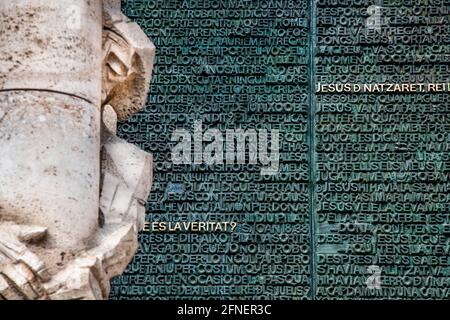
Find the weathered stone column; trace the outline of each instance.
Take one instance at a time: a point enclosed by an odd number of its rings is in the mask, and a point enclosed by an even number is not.
[[[0,216],[37,225],[47,226],[50,244],[64,248],[78,248],[94,233],[98,223],[100,160],[100,115],[102,52],[102,0],[12,0],[0,2],[0,124],[0,151],[2,155],[0,163]]]
[[[144,107],[149,89],[155,53],[155,47],[139,27],[121,13],[120,0],[13,0],[0,2],[0,299],[107,299],[110,291],[110,279],[121,274],[131,260],[137,248],[137,234],[143,227],[145,216],[145,204],[152,186],[152,156],[116,136],[117,120],[124,120]]]

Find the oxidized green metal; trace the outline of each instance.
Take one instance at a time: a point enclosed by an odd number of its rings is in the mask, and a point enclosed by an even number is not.
[[[407,299],[446,299],[450,297],[449,274],[450,197],[449,170],[450,97],[448,93],[450,45],[449,0],[412,1],[324,0],[311,1],[289,0],[133,0],[123,2],[125,13],[140,24],[158,48],[157,58],[148,107],[119,128],[122,137],[155,155],[155,181],[148,208],[148,222],[232,221],[237,223],[236,230],[220,232],[145,232],[140,235],[140,250],[125,275],[114,281],[112,298],[117,299]],[[173,164],[171,134],[180,127],[190,131],[200,120],[204,129],[215,128],[222,132],[233,129],[280,130],[279,172],[273,175],[261,175],[261,163],[221,164]]]

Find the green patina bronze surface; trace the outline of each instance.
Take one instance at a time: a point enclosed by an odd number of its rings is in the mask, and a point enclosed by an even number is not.
[[[123,1],[124,13],[139,23],[158,48],[157,57],[148,105],[145,110],[122,125],[119,131],[122,137],[153,153],[155,158],[154,187],[148,205],[148,221],[180,222],[185,221],[238,222],[235,232],[195,233],[144,232],[140,236],[140,249],[126,274],[113,282],[112,299],[449,299],[450,195],[449,171],[450,95],[444,90],[408,91],[409,86],[397,91],[351,92],[316,92],[318,85],[353,84],[391,84],[450,83],[450,2],[446,0],[421,1],[331,0],[306,1],[294,0],[164,0]],[[261,175],[261,164],[207,165],[175,165],[171,160],[172,134],[177,128],[192,131],[195,121],[202,121],[204,129],[216,128],[223,132],[236,128],[280,130],[280,167],[277,175]]]

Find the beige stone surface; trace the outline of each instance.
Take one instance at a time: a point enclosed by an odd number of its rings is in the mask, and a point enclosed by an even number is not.
[[[105,27],[104,38],[104,51],[106,68],[103,69],[103,102],[108,104],[116,111],[119,121],[124,121],[131,115],[139,111],[144,107],[149,90],[148,81],[151,77],[153,68],[153,62],[155,55],[155,47],[136,23],[131,22],[127,17],[120,12],[120,1],[105,1],[104,20]]]
[[[9,0],[0,2],[0,18],[3,32],[0,32],[0,88],[12,90],[23,89],[30,89],[51,90],[84,98],[98,107],[101,89],[102,44],[101,40],[103,35],[102,20],[102,0],[96,0],[88,1],[82,0]]]
[[[111,278],[121,274],[131,260],[137,248],[137,234],[143,227],[145,216],[145,206],[152,184],[152,156],[116,136],[117,122],[124,120],[144,107],[148,92],[155,52],[155,47],[135,23],[130,22],[120,11],[120,0],[14,0],[0,2],[0,23],[6,31],[0,33],[0,169],[0,299],[108,299]]]
[[[99,226],[97,217],[99,198],[100,160],[100,115],[98,109],[88,102],[68,96],[49,92],[25,91],[0,91],[0,146],[2,153],[0,164],[0,218],[27,224],[45,226],[49,228],[49,245],[68,250],[77,248],[81,242],[87,242]]]

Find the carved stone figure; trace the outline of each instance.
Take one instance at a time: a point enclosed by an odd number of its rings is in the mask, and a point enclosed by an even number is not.
[[[121,13],[120,0],[10,0],[0,2],[0,299],[106,299],[110,291],[110,279],[122,273],[137,249],[137,233],[144,226],[145,206],[152,184],[152,156],[115,136],[117,124],[143,108],[147,96],[152,70],[155,48],[140,28]]]

